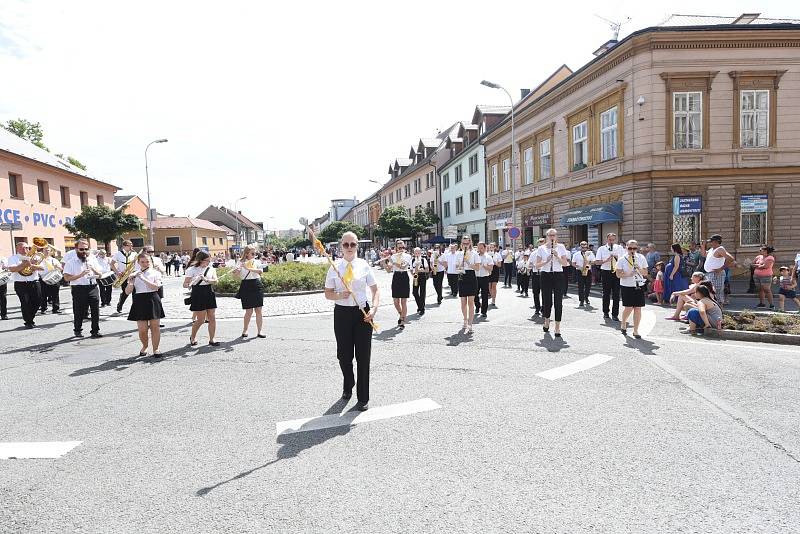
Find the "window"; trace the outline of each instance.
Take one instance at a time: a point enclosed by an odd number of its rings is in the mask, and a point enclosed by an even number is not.
[[[455,183],[460,183],[463,179],[462,172],[463,172],[461,164],[458,164],[454,169],[454,179]]]
[[[406,184],[404,187],[405,198],[407,198],[411,196],[411,184]]]
[[[455,206],[456,214],[462,214],[464,210],[463,205],[463,196],[460,196],[455,199]]]
[[[480,208],[479,197],[479,191],[477,190],[473,190],[475,191],[470,192],[470,210],[475,210]]]
[[[702,92],[677,92],[673,94],[673,128],[674,136],[673,149],[697,149],[702,148]]]
[[[435,187],[435,173],[432,171],[426,174],[426,189],[431,189],[429,188]]]
[[[742,90],[740,93],[740,140],[742,148],[764,148],[769,146],[769,90]]]
[[[443,216],[449,218],[450,216],[450,202],[448,201],[443,203]]]
[[[601,161],[608,161],[617,157],[617,106],[615,106],[600,114],[600,129]]]
[[[506,191],[510,190],[511,185],[510,178],[510,159],[504,159],[502,163],[503,167],[503,190]]]
[[[741,213],[741,246],[758,246],[766,241],[766,213]]]
[[[144,238],[130,238],[131,244],[132,242],[132,247],[136,249],[139,249],[144,247]]]
[[[97,205],[100,206],[104,205],[104,199],[103,195],[97,195],[96,197]]]
[[[16,174],[10,173],[8,174],[9,180],[9,193],[11,198],[18,199],[23,199],[23,190],[21,181],[21,177]]]
[[[469,159],[469,174],[472,175],[478,172],[478,156],[477,154],[473,154]]]
[[[60,190],[61,202],[62,207],[71,207],[70,198],[70,194],[69,187],[65,186],[60,186]]]
[[[180,237],[174,236],[170,237],[166,237],[165,240],[165,245],[168,246],[180,246]]]
[[[426,203],[426,210],[432,212],[430,213],[435,213],[435,201],[428,201],[430,202]]]
[[[88,193],[84,191],[79,192],[80,199],[80,203],[81,207],[87,206],[88,204]]]
[[[394,202],[394,194],[393,192],[389,194],[388,198],[388,202],[389,204],[393,204]]]
[[[442,177],[442,188],[443,190],[448,189],[450,185],[449,180],[449,173],[445,173]]]
[[[396,191],[395,197],[398,202],[400,201],[402,197],[402,192],[401,194],[402,189],[400,188],[399,187]]]
[[[551,138],[547,138],[539,143],[539,170],[540,174],[539,176],[540,180],[548,179],[552,177],[552,165],[551,150],[550,146],[551,142]]]
[[[529,147],[524,150],[524,165],[523,184],[529,184],[533,182],[533,147]]]
[[[417,193],[421,193],[422,191],[421,177],[416,180],[416,183]]]
[[[202,237],[202,243],[203,245],[207,245],[208,243],[207,237]]]
[[[499,192],[498,185],[498,171],[497,164],[493,164],[491,168],[492,188],[492,193],[496,194]]]
[[[588,164],[588,125],[586,120],[572,127],[573,151],[573,171],[585,168]]]
[[[50,199],[49,198],[49,185],[47,181],[37,180],[37,185],[39,202],[44,203],[49,203]]]

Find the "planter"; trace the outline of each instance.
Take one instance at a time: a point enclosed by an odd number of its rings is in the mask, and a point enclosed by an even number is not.
[[[324,293],[324,289],[319,290],[301,291],[287,292],[265,293],[263,295],[265,298],[274,297],[295,296],[308,295]],[[235,293],[216,293],[216,297],[235,297]]]
[[[704,334],[708,337],[714,337],[720,339],[730,340],[780,344],[793,345],[800,345],[800,335],[788,334],[733,330],[724,330],[706,329]]]

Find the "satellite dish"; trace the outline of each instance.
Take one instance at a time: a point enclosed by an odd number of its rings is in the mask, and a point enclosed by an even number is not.
[[[307,226],[308,224],[308,219],[304,217],[302,217],[299,219],[299,223],[304,226]]]

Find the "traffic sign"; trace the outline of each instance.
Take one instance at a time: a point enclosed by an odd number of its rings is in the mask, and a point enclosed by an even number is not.
[[[457,239],[458,234],[458,230],[456,225],[448,225],[445,229],[443,233],[443,237],[446,239]]]
[[[0,226],[0,231],[18,231],[22,230],[22,223],[1,223]]]
[[[521,232],[520,228],[513,226],[515,227],[511,227],[508,231],[509,237],[514,240],[519,238],[521,236]]]

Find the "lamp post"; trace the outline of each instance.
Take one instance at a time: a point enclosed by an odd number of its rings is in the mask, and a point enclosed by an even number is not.
[[[147,151],[152,144],[169,142],[166,138],[152,141],[145,147],[145,164],[146,178],[147,194],[148,216],[149,244],[155,249],[154,233],[151,200],[150,193],[148,164]]]
[[[514,108],[514,104],[512,96],[505,88],[498,84],[485,80],[479,82],[488,88],[499,89],[505,92],[509,99],[511,108],[511,155],[510,168],[511,190],[511,201],[512,205],[511,210],[512,227],[515,225],[515,191],[516,185],[514,175],[514,158],[515,144],[514,131],[515,127]],[[515,239],[512,239],[512,249],[515,249]]]
[[[239,249],[240,247],[240,229],[238,213],[238,201],[247,199],[247,197],[245,196],[235,200],[234,207],[234,216],[236,220],[236,244]]]

